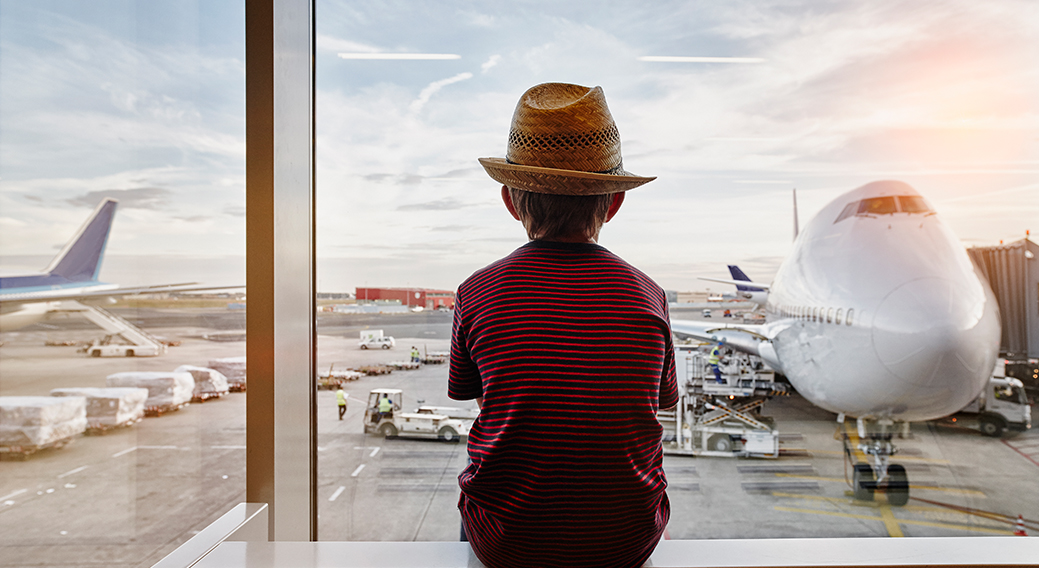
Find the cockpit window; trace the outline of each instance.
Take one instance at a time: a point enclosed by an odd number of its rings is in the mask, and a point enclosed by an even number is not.
[[[851,216],[855,215],[858,207],[858,202],[853,202],[846,205],[843,209],[840,214],[834,222],[837,223]]]
[[[920,196],[899,196],[898,198],[901,207],[901,211],[907,213],[926,213],[931,212],[931,210],[924,199]]]
[[[862,200],[859,204],[857,215],[879,215],[892,214],[897,212],[897,205],[894,197],[877,197]]]

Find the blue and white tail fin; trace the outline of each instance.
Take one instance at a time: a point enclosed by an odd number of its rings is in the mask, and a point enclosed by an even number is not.
[[[752,283],[751,279],[736,265],[727,265],[730,273],[734,281],[742,281]],[[751,286],[740,284],[736,284],[737,290],[742,291],[763,291],[764,288],[756,286]]]
[[[52,261],[45,271],[49,274],[60,277],[72,282],[85,282],[97,280],[118,202],[114,199],[108,198],[100,203],[90,217],[56,257]]]

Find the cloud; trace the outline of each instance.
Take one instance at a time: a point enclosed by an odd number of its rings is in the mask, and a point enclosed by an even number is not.
[[[452,77],[430,83],[420,93],[418,97],[409,105],[409,109],[413,114],[417,114],[425,105],[433,95],[444,87],[451,84],[467,80],[472,78],[473,74],[469,72],[462,72]]]
[[[212,219],[212,216],[202,215],[194,215],[190,216],[175,216],[172,218],[182,221],[192,223],[196,223],[208,221]]]
[[[481,64],[481,69],[482,73],[486,73],[492,68],[496,66],[501,60],[501,56],[497,54],[491,56],[488,60]]]
[[[102,199],[109,198],[117,199],[121,208],[130,209],[143,209],[156,210],[163,209],[168,203],[170,197],[174,194],[169,190],[156,187],[144,187],[129,189],[111,189],[92,191],[78,197],[70,198],[65,201],[73,205],[95,207]]]
[[[472,206],[454,198],[449,197],[422,203],[402,205],[397,207],[397,211],[443,211],[460,209]]]

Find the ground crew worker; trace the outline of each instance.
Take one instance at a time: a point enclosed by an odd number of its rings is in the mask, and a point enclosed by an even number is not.
[[[393,404],[388,397],[389,396],[384,394],[378,403],[378,410],[381,419],[386,418],[392,418]]]
[[[709,356],[708,361],[712,368],[717,383],[724,384],[719,367],[720,360],[719,351],[722,344],[718,343],[711,351]]]
[[[411,362],[416,363],[420,362],[420,353],[418,349],[414,346],[412,346],[411,349]]]
[[[347,400],[348,396],[340,386],[336,392],[336,397],[339,414],[339,420],[343,420],[343,418],[347,409]]]

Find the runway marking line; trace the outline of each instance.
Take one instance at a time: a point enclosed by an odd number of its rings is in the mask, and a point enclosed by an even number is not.
[[[329,499],[329,502],[333,502],[342,494],[345,489],[345,486],[340,486],[331,496]]]
[[[117,453],[112,455],[112,458],[117,458],[132,452],[138,449],[136,446],[121,451]]]
[[[893,522],[900,524],[905,524],[976,532],[980,532],[1003,535],[1013,535],[1011,531],[981,527],[924,521],[901,519],[895,518],[892,513]],[[805,509],[777,506],[773,508],[779,511],[822,515],[876,521],[881,521],[887,523],[884,518],[875,516],[817,510],[815,509]]]
[[[364,469],[366,464],[360,464],[354,471],[351,475],[351,477],[357,477],[362,470]]]
[[[1001,440],[1006,446],[1012,449],[1020,455],[1035,465],[1039,467],[1039,462],[1028,454],[1022,451],[1017,447],[1013,445],[1006,440]]]
[[[88,468],[88,466],[83,466],[74,469],[64,473],[57,476],[60,479],[74,474],[82,471]]]
[[[909,488],[920,490],[939,491],[952,493],[965,494],[983,497],[988,497],[985,493],[979,490],[973,489],[954,488],[911,484]],[[809,480],[845,483],[844,478],[839,478],[815,476],[805,476],[796,474],[776,473],[776,477],[783,477],[804,479]]]
[[[22,494],[28,492],[28,489],[21,489],[13,492],[0,498],[0,501],[5,501],[11,498]]]

